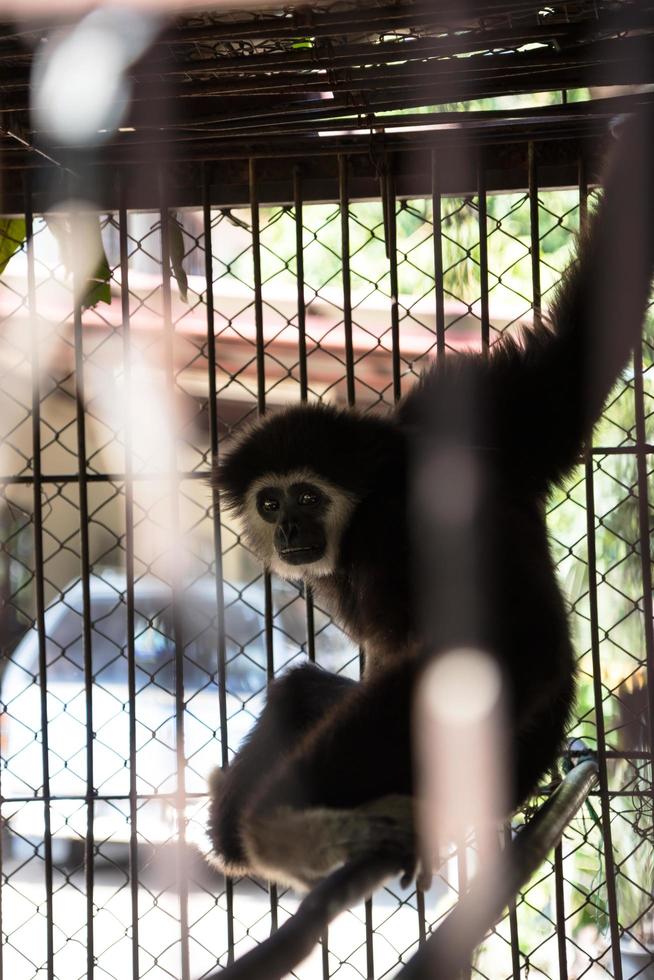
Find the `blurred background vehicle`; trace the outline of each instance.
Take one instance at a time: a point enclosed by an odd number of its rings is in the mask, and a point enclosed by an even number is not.
[[[221,744],[218,664],[220,637],[215,581],[202,577],[175,602],[170,587],[152,575],[141,578],[135,585],[133,642],[134,742],[130,746],[130,653],[128,645],[128,613],[124,577],[112,572],[90,576],[89,587],[92,677],[85,678],[84,598],[81,580],[73,582],[45,613],[45,645],[50,795],[57,799],[58,826],[54,829],[59,853],[83,841],[86,831],[85,803],[89,774],[85,723],[90,703],[93,718],[92,779],[95,800],[94,829],[96,841],[116,846],[116,857],[129,839],[130,767],[134,766],[137,796],[141,805],[137,823],[139,840],[154,844],[168,840],[175,833],[178,778],[176,707],[177,649],[183,674],[185,786],[188,792],[203,791],[207,772],[221,761]],[[17,645],[3,673],[1,730],[3,750],[2,791],[5,799],[26,800],[43,792],[43,733],[35,729],[41,706],[38,632],[31,628]],[[263,579],[246,586],[228,588],[224,612],[224,640],[226,651],[225,697],[230,753],[235,752],[262,707],[268,675]],[[280,671],[298,655],[296,632],[302,629],[293,587],[277,581],[275,585],[275,665]],[[20,838],[13,833],[10,840],[42,841],[44,830],[43,806],[31,806],[20,812]],[[189,822],[187,836],[203,850],[205,837],[197,823]],[[93,684],[87,694],[86,679]]]

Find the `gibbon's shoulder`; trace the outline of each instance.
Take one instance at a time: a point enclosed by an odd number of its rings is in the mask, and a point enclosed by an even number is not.
[[[384,468],[401,464],[403,455],[402,437],[392,419],[325,404],[313,403],[292,406],[275,411],[253,423],[229,446],[213,474],[212,481],[223,492],[227,505],[238,508],[251,483],[265,474],[283,474],[290,471],[306,469],[330,481],[356,497],[361,497],[369,490],[370,484]]]

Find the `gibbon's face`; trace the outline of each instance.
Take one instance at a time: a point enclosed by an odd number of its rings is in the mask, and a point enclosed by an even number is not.
[[[265,475],[254,482],[248,490],[245,511],[245,533],[254,549],[270,568],[286,578],[318,577],[330,574],[335,568],[341,538],[354,506],[354,498],[314,473],[302,470],[282,475],[274,474]]]

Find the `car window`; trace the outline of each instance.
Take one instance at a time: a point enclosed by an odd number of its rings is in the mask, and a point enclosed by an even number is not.
[[[266,650],[264,617],[244,601],[238,601],[226,606],[225,612],[226,685],[228,692],[244,698],[263,689],[266,684]]]
[[[176,674],[173,608],[154,597],[136,598],[134,621],[134,643],[137,692],[149,685],[174,695]],[[265,645],[263,635],[263,617],[244,603],[234,603],[225,610],[225,617],[228,687],[233,693],[258,691],[265,682]],[[186,596],[179,606],[184,658],[184,683],[186,691],[198,691],[215,681],[218,673],[218,635],[215,607],[209,602],[203,603],[200,597]],[[128,676],[127,643],[127,608],[125,603],[103,598],[92,600],[92,658],[95,681],[102,685],[126,685]],[[48,683],[84,684],[84,621],[80,611],[68,605],[47,633]]]
[[[49,680],[75,682],[83,678],[84,662],[84,620],[80,612],[74,608],[66,606],[54,625],[47,630],[46,652]],[[94,675],[111,668],[111,664],[120,664],[122,646],[126,643],[126,611],[123,605],[105,602],[94,602],[92,606],[92,653]]]
[[[151,682],[169,692],[174,694],[176,679],[176,647],[173,609],[168,605],[165,609],[143,611],[140,621],[140,628],[135,628],[135,659],[139,674],[139,687],[146,683]],[[183,651],[184,684],[187,692],[200,690],[213,680],[218,668],[218,637],[215,617],[211,609],[201,608],[197,602],[181,602],[179,613]]]

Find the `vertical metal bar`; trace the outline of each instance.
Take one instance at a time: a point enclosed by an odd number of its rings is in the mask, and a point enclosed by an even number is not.
[[[419,946],[422,946],[426,940],[426,919],[425,898],[424,891],[416,886],[416,900],[418,920],[419,940]]]
[[[124,440],[125,466],[125,552],[129,720],[129,803],[130,825],[129,858],[132,946],[132,980],[139,980],[139,913],[138,900],[139,878],[137,820],[136,694],[135,628],[134,609],[134,494],[131,423],[131,347],[130,324],[128,235],[127,227],[126,190],[124,179],[121,174],[119,220],[119,237],[121,280],[121,304],[123,339],[124,379],[126,406]]]
[[[591,442],[586,448],[585,465],[589,589],[589,603],[594,696],[597,736],[597,757],[599,773],[599,786],[601,805],[601,817],[605,864],[608,910],[614,973],[615,980],[623,980],[621,957],[615,874],[613,855],[610,804],[607,771],[604,716],[603,712],[596,567],[594,480]],[[586,221],[588,188],[583,156],[579,165],[580,216],[582,223]]]
[[[654,632],[652,590],[652,578],[650,528],[650,510],[647,459],[648,452],[645,419],[644,392],[643,343],[641,338],[634,351],[634,405],[636,425],[636,457],[637,467],[639,543],[641,567],[642,593],[642,610],[644,626],[646,677],[647,681],[646,685],[648,702],[650,778],[654,769]],[[650,784],[650,803],[654,808],[654,785]],[[640,243],[634,242],[635,247],[640,249]]]
[[[393,397],[396,403],[401,397],[401,373],[399,319],[399,301],[397,255],[396,197],[395,190],[395,180],[388,160],[384,175],[385,198],[387,207],[387,239],[390,279],[391,319]]]
[[[643,595],[643,612],[647,677],[649,728],[650,765],[654,765],[652,755],[654,751],[654,625],[653,620],[651,554],[649,520],[650,509],[648,483],[644,398],[642,341],[636,348],[634,355],[634,396],[636,420],[636,449],[639,514],[639,541]]]
[[[270,573],[266,572],[264,576],[265,616],[265,640],[267,664],[267,681],[269,685],[274,678],[275,673],[274,660],[273,619],[272,584]],[[278,927],[278,892],[277,885],[271,882],[269,887],[271,918],[271,932],[275,932]]]
[[[347,394],[348,407],[354,406],[355,402],[354,354],[353,348],[350,262],[349,209],[349,183],[348,158],[342,154],[338,154],[339,180],[339,201],[341,225],[341,248],[344,334],[345,340],[345,359]]]
[[[255,304],[257,377],[257,402],[259,415],[264,415],[266,410],[265,357],[265,346],[263,328],[263,310],[260,242],[260,220],[256,160],[252,157],[249,161],[249,182]],[[269,572],[264,572],[265,608],[265,630],[268,683],[274,678],[273,619],[271,579]],[[276,931],[278,924],[278,899],[277,886],[272,882],[269,888],[271,916],[271,931]]]
[[[304,292],[303,220],[302,177],[300,169],[297,165],[293,172],[294,200],[294,212],[296,239],[296,275],[297,297],[297,312],[300,378],[300,397],[303,402],[307,401],[308,389],[306,337],[306,316]]]
[[[80,294],[80,285],[75,270],[73,274],[74,298],[74,336],[76,415],[80,550],[83,610],[83,647],[86,725],[86,782],[87,834],[85,844],[85,868],[87,935],[87,977],[92,980],[95,967],[94,938],[94,863],[95,853],[94,830],[95,793],[94,778],[93,684],[92,627],[92,615],[90,589],[90,578],[91,570],[89,540],[89,522],[85,412],[84,359]],[[75,216],[71,215],[72,232],[75,236]]]
[[[481,310],[481,335],[482,351],[487,352],[490,344],[490,326],[488,280],[488,260],[487,201],[485,163],[483,152],[481,149],[478,156],[478,217],[479,239],[480,288]]]
[[[532,274],[533,312],[534,327],[540,325],[542,316],[541,303],[540,260],[539,210],[538,199],[538,176],[535,144],[531,141],[528,146],[528,185],[530,212],[530,229],[531,241],[530,245]]]
[[[6,879],[0,881],[0,937],[4,937],[6,933],[3,914],[4,890]],[[0,940],[0,980],[5,980],[4,957],[4,942]],[[0,832],[0,869],[4,869],[4,834]],[[0,797],[2,796],[1,783],[2,782],[0,773]]]
[[[180,922],[181,980],[190,980],[188,913],[188,881],[186,865],[186,833],[185,742],[184,719],[185,704],[184,685],[184,639],[179,604],[179,574],[177,563],[172,562],[172,610],[173,638],[175,653],[175,724],[177,781],[175,799],[178,826],[177,835],[177,883],[179,898]],[[174,332],[170,278],[169,221],[164,174],[161,170],[159,176],[162,267],[162,292],[163,322],[166,341],[165,366],[168,398],[171,411],[174,406]],[[179,478],[177,472],[176,443],[172,439],[169,463],[172,547],[177,547],[180,540],[179,501]]]
[[[48,720],[44,569],[41,440],[40,353],[39,321],[37,312],[34,243],[34,222],[29,172],[25,173],[25,205],[27,268],[27,294],[31,336],[32,389],[31,398],[33,471],[33,525],[36,620],[38,643],[39,680],[43,781],[45,889],[47,980],[54,980],[53,889],[53,871],[50,799],[49,739]]]
[[[530,240],[533,316],[534,327],[540,325],[542,317],[541,300],[539,211],[538,196],[538,176],[535,146],[531,141],[528,146],[528,186],[530,213]],[[566,924],[565,919],[563,867],[562,847],[560,843],[555,850],[555,895],[559,968],[560,980],[567,980]]]
[[[372,896],[365,901],[365,924],[366,946],[366,976],[367,980],[375,980],[374,963],[374,947],[373,943],[374,935],[372,916],[373,905],[372,904]]]
[[[441,216],[442,212],[442,196],[440,163],[437,150],[432,150],[431,162],[432,166],[432,209],[433,231],[434,267],[435,299],[436,307],[436,333],[437,353],[440,358],[445,354],[445,330],[444,297],[442,234]]]
[[[329,980],[330,973],[329,968],[329,930],[327,927],[321,939],[321,961],[323,980]]]
[[[207,362],[209,395],[208,404],[211,461],[214,471],[218,464],[219,446],[216,373],[217,369],[214,314],[212,237],[209,164],[205,163],[203,174],[203,224],[205,255],[205,299],[207,323]],[[214,484],[212,491],[214,563],[215,567],[216,603],[218,650],[218,695],[221,744],[221,767],[225,769],[229,766],[228,745],[228,731],[226,689],[226,657],[221,522],[220,499],[218,491]],[[228,964],[234,961],[234,897],[233,880],[229,877],[225,877],[225,891],[227,924]]]
[[[604,842],[604,851],[609,921],[615,980],[622,980],[622,972],[619,943],[619,933],[615,873],[613,858],[610,805],[607,773],[604,718],[602,700],[601,663],[599,640],[599,627],[596,570],[594,480],[592,457],[590,447],[587,448],[585,463],[587,525],[589,578],[590,621],[594,695],[597,735],[597,753],[598,759],[602,831]]]
[[[263,312],[261,266],[260,243],[260,226],[256,163],[252,157],[249,161],[249,182],[254,286],[254,299],[256,334],[257,393],[259,414],[264,415],[266,408],[265,371],[265,350],[263,330]]]
[[[3,914],[4,890],[6,879],[3,874],[3,879],[0,880],[0,937],[4,937],[6,933]],[[0,940],[0,980],[4,980],[5,976],[4,961],[4,942]],[[4,834],[0,832],[0,869],[4,869]],[[2,797],[2,777],[0,771],[0,800]],[[0,806],[0,819],[2,816]],[[1,823],[4,824],[4,818]]]
[[[520,953],[518,933],[518,927],[516,903],[514,898],[508,906],[509,912],[509,921],[511,944],[512,976],[513,980],[520,980]]]
[[[436,343],[437,357],[445,357],[444,279],[443,270],[442,218],[442,194],[440,161],[438,151],[432,149],[431,158],[432,205],[432,226],[434,261],[434,279],[436,330]],[[423,890],[416,888],[416,897],[418,921],[419,945],[422,946],[426,940],[426,919],[425,896]]]
[[[521,976],[520,969],[520,953],[518,927],[517,913],[516,908],[516,896],[513,896],[508,906],[511,947],[512,971],[512,980],[520,980]],[[512,835],[511,826],[508,822],[504,828],[504,848],[511,847]]]
[[[648,483],[644,391],[642,339],[634,351],[634,403],[636,419],[636,448],[639,524],[639,543],[641,566],[642,596],[642,609],[644,626],[648,708],[649,732],[649,752],[650,774],[654,771],[654,634],[652,592],[651,554],[649,520],[650,508]],[[654,806],[654,787],[650,782],[650,814]]]
[[[306,335],[306,312],[304,294],[303,212],[303,198],[302,175],[300,167],[296,166],[293,173],[294,191],[294,214],[296,238],[296,265],[297,311],[300,381],[300,396],[303,403],[307,401],[308,395],[308,381]],[[313,595],[311,588],[307,585],[304,590],[305,596],[307,635],[307,652],[310,662],[315,662],[316,657],[315,644],[315,629]]]
[[[567,980],[568,976],[567,963],[566,934],[565,905],[563,867],[563,855],[562,846],[560,842],[555,849],[555,892],[556,914],[556,926],[558,950],[559,972],[559,980]]]
[[[352,322],[351,288],[350,249],[349,220],[349,167],[347,155],[339,154],[338,159],[339,185],[339,206],[341,226],[341,255],[343,299],[343,313],[345,352],[346,386],[348,407],[353,408],[356,400]],[[359,668],[362,675],[365,665],[365,659],[364,650],[359,648]]]
[[[307,657],[311,663],[316,663],[315,626],[314,605],[313,592],[310,586],[306,585],[305,590],[306,618],[307,632]]]

